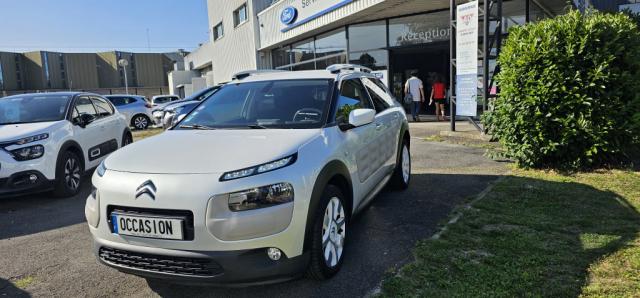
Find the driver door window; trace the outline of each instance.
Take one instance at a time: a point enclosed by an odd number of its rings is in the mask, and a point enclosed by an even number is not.
[[[87,114],[97,117],[97,114],[93,104],[92,103],[88,97],[80,97],[76,102],[75,107],[73,113],[73,119],[76,120],[80,115]]]
[[[349,113],[353,110],[363,108],[372,109],[373,107],[370,101],[364,86],[362,84],[359,79],[351,79],[343,81],[340,90],[340,94],[336,106],[336,110],[334,120],[338,123],[348,121]]]

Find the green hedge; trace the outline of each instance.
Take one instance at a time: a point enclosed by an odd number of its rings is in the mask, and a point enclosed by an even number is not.
[[[506,157],[514,159],[521,167],[576,169],[602,166],[626,161],[640,146],[640,31],[637,24],[628,16],[622,13],[614,14],[592,12],[585,15],[573,10],[568,14],[540,22],[512,28],[499,56],[500,72],[497,77],[500,94],[493,104],[493,110],[483,116],[483,122],[489,130],[504,146]]]

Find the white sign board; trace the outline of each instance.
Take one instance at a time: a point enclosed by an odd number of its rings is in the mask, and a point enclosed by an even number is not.
[[[456,33],[456,115],[463,116],[477,116],[477,93],[478,59],[478,1],[474,1],[457,6]]]

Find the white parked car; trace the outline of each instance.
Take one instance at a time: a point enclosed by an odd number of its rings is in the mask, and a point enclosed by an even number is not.
[[[124,145],[132,143],[132,137],[125,119],[106,99],[96,94],[64,92],[66,93],[26,94],[0,98],[0,196],[14,195],[53,189],[58,196],[71,196],[77,194],[80,189],[84,172],[97,166],[108,155]]]
[[[401,189],[409,187],[411,166],[409,150],[410,140],[406,115],[389,91],[369,70],[351,65],[337,65],[327,70],[247,74],[225,85],[167,132],[135,143],[108,157],[98,168],[92,180],[96,190],[87,198],[85,213],[95,244],[95,253],[101,262],[122,271],[150,278],[163,278],[179,282],[194,282],[218,284],[253,284],[286,280],[305,272],[314,279],[327,279],[339,271],[344,259],[343,249],[348,242],[351,216],[363,209],[389,182]]]
[[[148,128],[152,123],[152,115],[151,110],[152,106],[144,96],[132,95],[106,95],[105,97],[113,104],[120,113],[126,116],[127,122],[132,127],[138,130],[143,130]]]

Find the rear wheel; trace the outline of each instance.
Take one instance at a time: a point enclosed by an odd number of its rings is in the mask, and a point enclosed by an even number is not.
[[[76,195],[80,190],[82,181],[82,177],[84,173],[83,165],[77,154],[71,151],[66,151],[59,157],[56,169],[56,184],[54,194],[59,197],[68,197]]]
[[[407,140],[403,140],[402,146],[400,148],[399,152],[398,161],[392,177],[391,182],[393,187],[402,190],[407,189],[409,185],[411,177],[411,158],[409,148],[409,144]]]
[[[136,129],[141,130],[147,129],[149,127],[150,123],[150,119],[145,115],[137,115],[133,117],[131,121],[131,125]]]
[[[312,230],[312,242],[310,250],[311,256],[311,260],[307,272],[308,277],[319,280],[324,280],[329,278],[336,274],[341,268],[343,261],[343,255],[346,236],[346,230],[348,222],[348,212],[346,208],[344,197],[340,189],[332,185],[328,185],[325,189],[318,209],[315,214]]]

